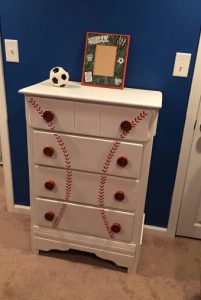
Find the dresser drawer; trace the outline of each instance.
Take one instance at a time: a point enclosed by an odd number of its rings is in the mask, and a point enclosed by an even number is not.
[[[100,135],[105,136],[111,138],[119,138],[123,132],[123,130],[130,126],[135,125],[128,133],[125,138],[127,140],[145,142],[150,139],[150,131],[153,120],[154,113],[150,110],[146,110],[135,108],[130,108],[115,106],[103,106],[101,112],[101,128]]]
[[[66,161],[71,169],[102,173],[103,173],[105,169],[105,173],[118,176],[135,178],[139,178],[143,148],[143,144],[137,144],[122,142],[117,146],[116,150],[112,152],[111,156],[108,155],[114,144],[114,141],[94,138],[90,138],[70,135],[55,135],[54,133],[34,131],[34,159],[36,164],[67,168]],[[67,158],[66,155],[70,155]]]
[[[111,176],[107,176],[106,181],[104,187],[104,202],[106,207],[123,210],[129,210],[131,211],[135,209],[137,204],[138,186],[138,181],[134,180]],[[66,170],[62,169],[38,166],[35,167],[36,175],[36,195],[39,196],[50,198],[65,200],[66,194]],[[72,171],[72,176],[71,195],[69,201],[98,206],[99,204],[100,175],[96,174],[76,171]]]
[[[91,235],[108,238],[109,236],[108,232],[106,228],[100,213],[100,209],[98,208],[70,203],[66,203],[67,206],[62,218],[57,228],[60,229]],[[125,241],[130,241],[132,237],[132,231],[134,220],[134,214],[126,212],[114,211],[105,208],[105,213],[110,227],[114,224],[118,224],[121,232],[115,233],[115,239]],[[61,209],[63,205],[63,203],[56,201],[39,199],[39,197],[36,201],[36,211],[37,224],[40,226],[53,227],[53,222]],[[47,220],[47,213],[51,214],[52,218],[51,220]]]
[[[132,108],[116,106],[76,102],[59,100],[57,99],[51,99],[35,97],[27,97],[27,117],[29,125],[34,128],[38,128],[47,130],[51,129],[50,123],[54,126],[54,130],[62,132],[88,135],[93,136],[111,138],[120,138],[121,134],[130,126],[134,126],[125,136],[125,140],[145,142],[149,139],[151,127],[154,120],[155,113],[150,110],[145,110],[137,108]]]
[[[48,130],[50,129],[48,125],[51,121],[53,123],[55,130],[72,133],[74,132],[74,103],[69,101],[62,101],[54,99],[43,98],[35,97],[30,97],[26,97],[27,112],[26,117],[27,115],[27,121],[30,126],[34,128],[38,128]]]
[[[90,135],[100,136],[101,137],[116,138],[118,139],[124,131],[126,125],[129,126],[136,125],[125,136],[125,140],[138,141],[143,142],[147,141],[150,137],[150,129],[152,124],[153,118],[154,113],[150,110],[145,110],[141,109],[115,106],[105,105],[98,105],[86,103],[81,103],[77,102],[79,103],[75,103],[75,133]]]

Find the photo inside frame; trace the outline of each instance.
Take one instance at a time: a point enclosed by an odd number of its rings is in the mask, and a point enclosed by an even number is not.
[[[94,66],[93,73],[94,75],[101,76],[113,77],[114,76],[115,62],[116,60],[117,46],[101,45],[96,45],[95,54]]]

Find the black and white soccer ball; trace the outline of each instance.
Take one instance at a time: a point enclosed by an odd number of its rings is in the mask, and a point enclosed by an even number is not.
[[[50,79],[53,85],[57,87],[64,87],[67,83],[69,79],[69,74],[64,68],[60,67],[53,67],[55,68],[51,69],[50,74]]]

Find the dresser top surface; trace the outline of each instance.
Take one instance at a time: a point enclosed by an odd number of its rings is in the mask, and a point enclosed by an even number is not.
[[[162,93],[159,91],[144,90],[140,89],[126,88],[122,89],[124,90],[95,87],[84,86],[77,82],[69,81],[67,85],[61,88],[55,87],[51,84],[50,79],[22,89],[18,92],[27,95],[38,96],[52,98],[57,98],[61,99],[82,101],[89,102],[108,104],[129,106],[134,106],[156,108],[161,108],[162,104]]]

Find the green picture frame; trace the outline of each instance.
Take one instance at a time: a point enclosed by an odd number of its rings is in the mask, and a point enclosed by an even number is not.
[[[84,58],[83,68],[82,75],[82,84],[85,85],[121,89],[125,88],[124,87],[129,47],[130,41],[130,35],[122,34],[115,34],[92,32],[87,32],[86,38]]]

